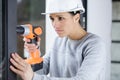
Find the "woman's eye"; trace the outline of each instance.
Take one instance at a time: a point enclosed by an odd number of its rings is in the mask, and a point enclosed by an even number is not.
[[[55,21],[53,20],[55,19],[50,17],[50,20],[53,21]]]
[[[62,17],[58,17],[59,21],[60,21],[65,19]]]

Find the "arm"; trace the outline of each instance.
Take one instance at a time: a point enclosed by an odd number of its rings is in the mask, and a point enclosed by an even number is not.
[[[81,67],[79,68],[77,73],[76,76],[67,78],[57,77],[49,77],[45,75],[39,75],[35,73],[34,74],[33,80],[97,80],[98,77],[104,74],[105,73],[100,73],[105,70],[105,66],[106,56],[105,48],[104,44],[100,41],[95,41],[97,42],[92,42],[88,44],[86,49],[85,50],[83,54],[84,59],[83,60]]]
[[[43,68],[37,71],[36,72],[36,73],[41,74],[48,74],[49,70],[49,66],[50,56],[49,54],[51,53],[48,53],[44,55],[43,60]],[[31,52],[35,52],[37,48],[38,49],[39,48],[40,49],[39,45],[40,47],[40,41],[41,41],[40,37],[37,37],[37,45],[33,44],[29,44],[27,43],[31,41],[30,40],[25,38],[23,39],[25,42],[24,46],[27,51]]]
[[[10,69],[15,73],[19,75],[23,80],[32,80],[33,74],[34,73],[32,69],[30,64],[29,64],[22,58],[16,53],[12,53],[11,56],[10,61],[12,64],[11,66],[10,64]],[[44,58],[43,65],[43,69],[42,69],[39,71],[38,72],[42,74],[47,74],[49,71],[49,58],[50,58],[49,54],[46,54]],[[23,46],[27,49],[29,50],[27,51],[34,52],[37,48],[38,47],[34,44],[26,44]],[[26,40],[26,42],[30,42],[28,41]]]

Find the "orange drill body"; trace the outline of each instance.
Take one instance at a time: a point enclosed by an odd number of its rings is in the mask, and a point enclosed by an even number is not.
[[[39,27],[34,27],[30,24],[25,24],[27,25],[21,25],[17,27],[16,32],[26,38],[31,40],[30,44],[31,43],[35,43],[35,41],[36,43],[35,38],[38,38],[36,37],[42,34],[42,29]],[[43,63],[43,58],[40,57],[40,50],[37,49],[36,52],[32,52],[30,53],[30,57],[28,57],[25,61],[30,64],[32,65],[41,63],[42,61]]]

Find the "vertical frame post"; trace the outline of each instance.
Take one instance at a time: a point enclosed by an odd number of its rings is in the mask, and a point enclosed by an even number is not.
[[[17,80],[17,78],[16,74],[12,72],[9,68],[10,64],[10,56],[12,52],[16,52],[17,51],[16,40],[16,24],[17,26],[16,14],[17,10],[16,12],[17,8],[16,10],[17,1],[15,0],[2,0],[2,15],[3,13],[2,20],[3,25],[2,23],[3,32],[2,30],[3,36],[2,34],[3,38],[2,36],[3,40],[3,50],[2,54],[6,55],[5,56],[4,59],[5,57],[4,61],[5,59],[4,64],[5,62],[5,72],[3,72],[4,80]]]

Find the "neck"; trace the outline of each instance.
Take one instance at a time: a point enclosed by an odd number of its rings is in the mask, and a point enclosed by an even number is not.
[[[83,38],[87,33],[82,27],[81,25],[77,25],[77,27],[76,25],[74,29],[69,36],[70,39],[75,40],[79,40]]]

